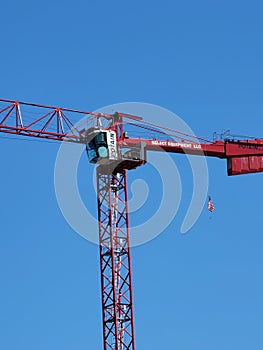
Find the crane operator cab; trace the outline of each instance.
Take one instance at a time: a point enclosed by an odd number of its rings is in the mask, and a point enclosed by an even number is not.
[[[116,136],[116,132],[112,130],[105,130],[97,128],[90,128],[87,133],[87,140],[86,149],[88,157],[90,163],[104,165],[108,165],[116,163],[116,166],[121,167],[128,169],[133,169],[146,162],[146,154],[144,146],[141,142],[131,148],[131,147],[121,148],[118,144]]]
[[[113,160],[118,160],[118,155],[116,135],[115,131],[109,130],[93,129],[88,132],[88,142],[86,148],[87,153],[90,163],[99,164],[106,164]]]

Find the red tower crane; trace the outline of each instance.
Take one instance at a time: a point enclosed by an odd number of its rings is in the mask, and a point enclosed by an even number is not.
[[[4,99],[0,99],[0,132],[15,135],[34,137],[49,140],[65,141],[85,144],[90,163],[97,164],[97,189],[100,254],[101,285],[104,350],[135,350],[134,322],[132,288],[132,272],[131,265],[127,177],[126,172],[146,163],[147,151],[160,151],[176,153],[181,153],[226,159],[228,175],[235,175],[259,172],[263,172],[263,139],[248,139],[238,140],[234,137],[230,137],[220,140],[211,141],[174,130],[143,121],[141,117],[133,116],[122,113],[104,114],[21,102]],[[136,132],[140,127],[155,135],[148,138],[130,137],[125,128],[128,124]],[[89,118],[82,123],[78,121],[84,116]]]

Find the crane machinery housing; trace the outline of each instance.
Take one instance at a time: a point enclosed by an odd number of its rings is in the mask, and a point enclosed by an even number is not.
[[[97,181],[98,225],[99,232],[102,310],[104,350],[135,350],[134,319],[132,287],[132,278],[128,200],[127,171],[139,167],[147,162],[147,151],[178,153],[227,159],[227,172],[229,176],[259,172],[263,172],[263,139],[236,139],[229,137],[225,139],[212,141],[151,123],[145,121],[140,117],[118,112],[111,114],[97,113],[15,101],[0,98],[0,133],[85,144],[89,162],[96,165]],[[130,137],[127,126],[131,127],[133,133],[142,128],[147,131],[150,136],[145,138],[137,137]],[[84,122],[79,122],[83,117],[87,117]]]

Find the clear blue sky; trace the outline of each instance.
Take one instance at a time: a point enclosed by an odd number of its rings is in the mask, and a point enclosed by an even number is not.
[[[263,86],[262,1],[222,1],[216,4],[209,1],[99,1],[22,1],[2,2],[0,28],[1,35],[0,96],[4,98],[90,110],[114,103],[134,101],[153,103],[169,109],[184,119],[197,135],[211,136],[214,131],[230,128],[234,133],[263,137],[262,122],[263,115],[262,100]],[[225,350],[262,349],[263,302],[262,213],[262,174],[227,178],[225,161],[209,158],[209,186],[216,208],[211,220],[205,208],[197,223],[187,235],[180,235],[179,229],[190,199],[191,181],[189,174],[184,174],[183,197],[178,215],[162,235],[147,244],[132,250],[134,287],[136,340],[138,349]],[[64,219],[56,202],[53,183],[53,174],[58,144],[5,139],[1,137],[1,188],[0,211],[1,215],[0,256],[0,348],[7,350],[67,350],[102,349],[102,338],[98,247],[86,241],[73,232]],[[84,189],[89,187],[89,176],[84,175],[93,169],[82,161],[80,181]],[[96,199],[92,196],[90,203],[96,207]]]

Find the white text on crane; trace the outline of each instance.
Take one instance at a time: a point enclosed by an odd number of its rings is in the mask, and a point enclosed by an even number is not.
[[[200,144],[184,143],[178,142],[166,141],[156,140],[152,140],[152,145],[162,146],[173,147],[190,148],[197,149],[201,149],[201,145]]]

